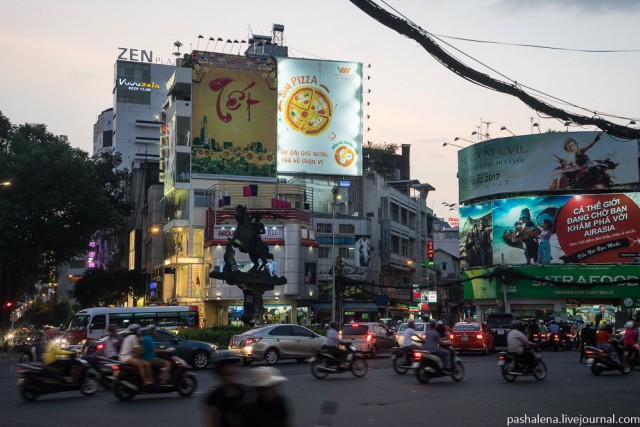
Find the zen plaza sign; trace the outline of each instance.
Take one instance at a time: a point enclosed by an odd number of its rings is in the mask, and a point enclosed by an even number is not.
[[[142,62],[151,63],[167,65],[175,65],[175,59],[165,59],[158,57],[153,57],[153,51],[141,49],[136,49],[124,47],[118,47],[119,53],[117,59],[125,61]]]

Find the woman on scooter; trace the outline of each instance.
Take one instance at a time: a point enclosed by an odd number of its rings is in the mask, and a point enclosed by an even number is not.
[[[629,321],[625,324],[625,328],[624,339],[623,344],[625,349],[632,352],[632,356],[635,360],[640,359],[640,354],[638,342],[639,335],[637,330],[633,321]]]
[[[597,348],[606,352],[614,363],[620,364],[621,362],[618,353],[610,342],[611,338],[611,334],[606,323],[604,321],[598,325],[598,330],[596,334],[596,340]]]

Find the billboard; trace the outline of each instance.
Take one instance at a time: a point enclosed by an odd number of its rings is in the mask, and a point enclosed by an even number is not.
[[[276,79],[276,64],[273,58],[258,58],[207,52],[193,51],[193,61],[191,145],[191,174],[197,177],[209,175],[266,177],[276,177]]]
[[[611,194],[570,195],[505,199],[460,208],[461,220],[460,243],[462,268],[505,264],[509,265],[528,264],[542,265],[549,264],[624,264],[637,263],[640,259],[640,224],[637,219],[640,215],[640,193],[615,193]],[[479,231],[481,227],[486,230],[488,223],[491,228],[491,262],[487,263],[488,251],[473,251],[468,248],[483,248]]]
[[[278,172],[352,176],[362,175],[362,69],[361,63],[278,58],[278,100],[277,104]]]
[[[635,185],[638,181],[638,140],[623,141],[613,138],[604,133],[588,132],[552,132],[543,134],[494,139],[477,143],[458,152],[458,170],[460,198],[462,202],[489,195],[522,192],[565,192],[573,190],[591,190],[610,189],[615,191],[635,189]]]
[[[634,298],[640,297],[640,284],[636,282],[640,277],[640,265],[586,265],[553,265],[541,267],[523,266],[513,268],[515,274],[522,277],[516,279],[513,283],[506,285],[505,292],[507,298]],[[464,299],[493,299],[502,297],[502,287],[495,280],[478,277],[491,272],[491,269],[482,268],[463,273],[463,277],[470,280],[464,283]],[[567,283],[565,284],[550,283],[545,280]]]

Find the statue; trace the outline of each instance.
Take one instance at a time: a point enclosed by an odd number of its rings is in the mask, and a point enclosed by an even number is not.
[[[265,226],[261,221],[263,213],[257,212],[253,213],[250,219],[247,213],[246,206],[238,205],[235,211],[237,226],[232,237],[228,240],[223,257],[224,263],[223,271],[213,271],[208,275],[213,279],[225,280],[228,284],[238,286],[244,293],[244,313],[241,320],[248,325],[259,325],[264,323],[263,315],[264,311],[263,297],[264,292],[273,290],[278,285],[287,284],[287,278],[273,275],[269,270],[268,259],[275,259],[269,251],[268,245],[262,240],[261,235],[265,233]],[[235,247],[242,253],[247,253],[253,264],[252,268],[247,272],[239,271],[235,257]]]

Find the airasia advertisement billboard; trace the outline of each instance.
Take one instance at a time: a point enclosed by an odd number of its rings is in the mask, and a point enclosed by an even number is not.
[[[544,193],[563,192],[574,190],[595,190],[632,191],[638,183],[638,140],[617,140],[604,133],[590,132],[551,132],[543,134],[494,139],[477,143],[458,152],[458,170],[460,198],[462,202],[491,195],[524,192]]]
[[[277,110],[278,164],[277,168],[279,173],[299,173],[348,176],[362,176],[362,64],[350,62],[307,60],[300,59],[278,58],[278,95]]]
[[[609,194],[570,195],[505,199],[460,208],[461,220],[460,245],[463,268],[505,264],[511,265],[578,264],[605,264],[638,263],[640,255],[640,193],[617,193]],[[485,243],[488,226],[490,227],[491,243]]]

